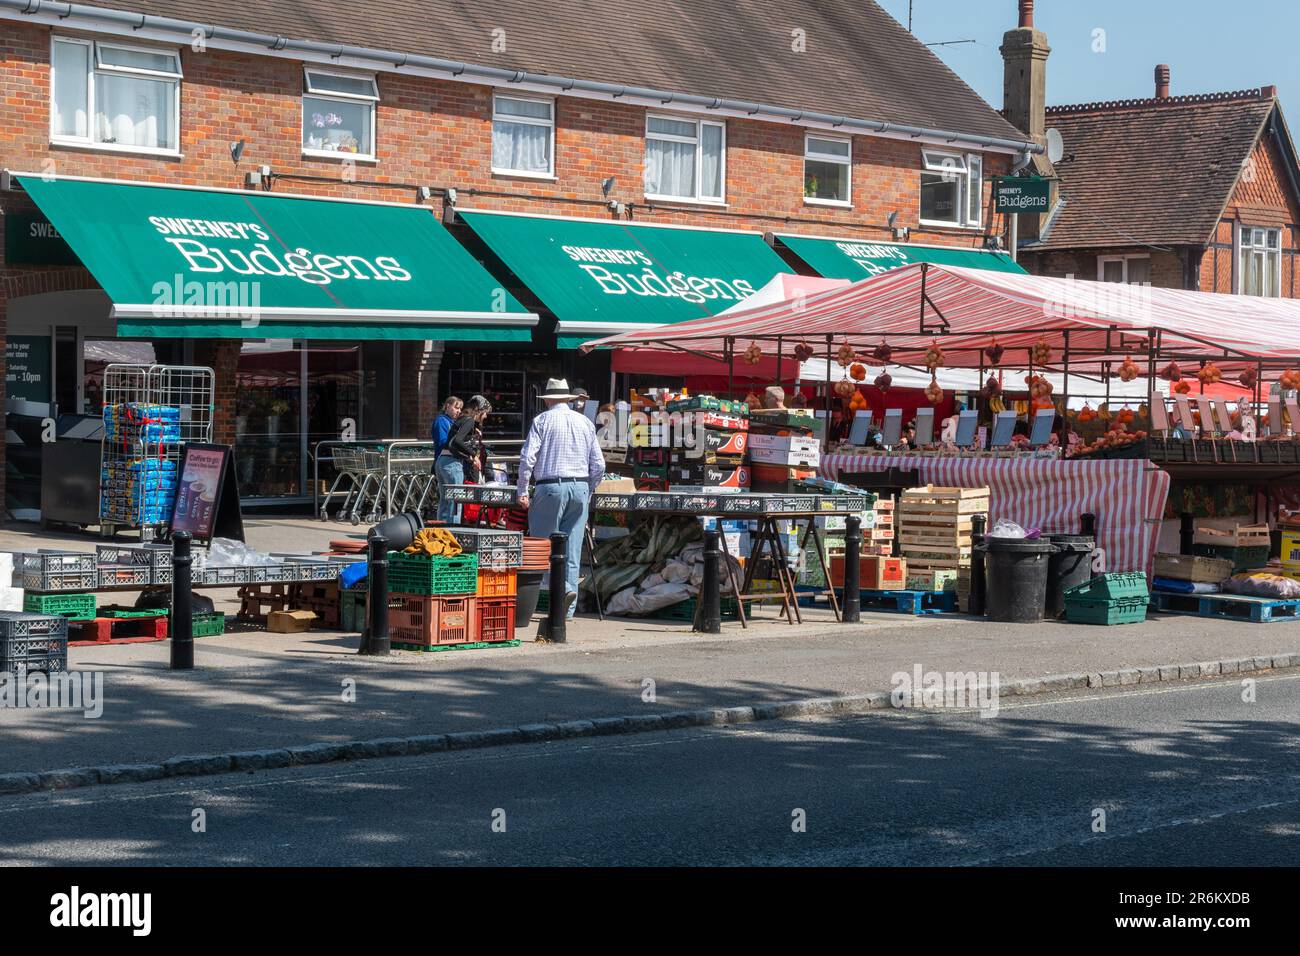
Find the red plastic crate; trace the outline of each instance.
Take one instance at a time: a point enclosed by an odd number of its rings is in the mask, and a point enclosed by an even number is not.
[[[389,614],[390,640],[395,643],[429,646],[444,644],[470,643],[475,641],[477,620],[475,604],[477,599],[471,596],[438,596],[391,593]]]
[[[480,568],[478,575],[478,580],[476,596],[480,598],[494,598],[515,597],[517,593],[517,577],[515,569],[509,569],[502,571],[493,571]]]
[[[514,640],[516,597],[477,599],[477,641],[485,643],[494,643]]]

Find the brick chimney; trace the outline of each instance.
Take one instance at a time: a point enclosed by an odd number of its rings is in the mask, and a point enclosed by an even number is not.
[[[1170,67],[1166,64],[1160,64],[1155,67],[1154,75],[1155,77],[1155,99],[1168,99],[1170,95]]]
[[[1034,0],[1019,0],[1019,27],[1005,33],[1000,51],[1004,60],[1004,86],[1003,113],[1009,122],[1041,143],[1045,132],[1046,62],[1050,53],[1046,35],[1033,27]]]

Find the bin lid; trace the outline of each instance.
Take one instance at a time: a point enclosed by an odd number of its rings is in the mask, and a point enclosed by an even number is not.
[[[989,551],[1032,553],[1049,553],[1055,550],[1055,545],[1049,540],[990,537],[985,539],[984,548]]]
[[[1095,541],[1093,536],[1069,534],[1051,534],[1047,537],[1059,550],[1068,552],[1083,551],[1092,551],[1095,546]]]

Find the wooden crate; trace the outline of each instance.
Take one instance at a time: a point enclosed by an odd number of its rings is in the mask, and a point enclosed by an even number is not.
[[[953,488],[929,485],[902,491],[899,510],[903,516],[904,525],[908,514],[965,516],[988,512],[989,488]]]
[[[1226,547],[1271,547],[1269,527],[1263,524],[1255,525],[1238,525],[1231,529],[1196,528],[1193,543]]]
[[[1233,562],[1226,559],[1177,554],[1159,553],[1155,556],[1154,576],[1198,583],[1218,584],[1233,574]]]

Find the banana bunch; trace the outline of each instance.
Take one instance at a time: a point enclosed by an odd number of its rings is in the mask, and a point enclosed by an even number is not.
[[[1006,410],[1005,402],[1001,394],[990,396],[988,402],[988,406],[991,412],[995,414],[1002,412]]]

